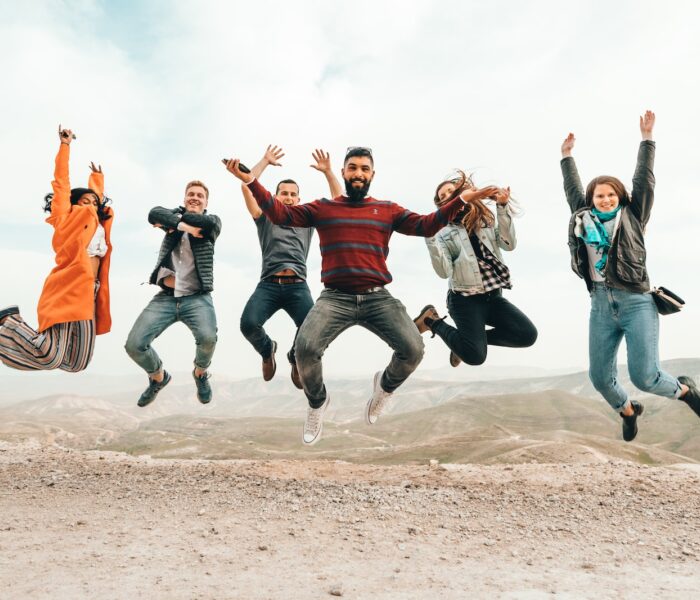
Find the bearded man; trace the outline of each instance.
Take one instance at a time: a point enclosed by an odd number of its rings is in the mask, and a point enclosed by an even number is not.
[[[273,197],[254,176],[240,169],[238,159],[228,160],[227,169],[246,184],[263,212],[274,224],[298,227],[315,227],[319,235],[322,264],[321,279],[325,287],[298,332],[295,347],[297,365],[309,406],[303,432],[303,442],[308,445],[316,443],[321,437],[323,416],[331,400],[323,381],[321,359],[326,349],[337,336],[351,326],[359,325],[378,335],[395,351],[388,366],[375,374],[372,393],[365,408],[365,421],[374,425],[393,393],[417,367],[422,359],[424,346],[418,330],[401,302],[384,287],[393,280],[386,264],[389,238],[394,231],[408,235],[427,237],[434,235],[455,217],[464,204],[474,198],[483,198],[495,194],[496,187],[468,191],[428,215],[416,214],[393,202],[375,199],[367,194],[375,173],[371,149],[364,147],[349,147],[346,153],[342,172],[346,194],[330,200],[322,199],[294,206],[287,206]]]

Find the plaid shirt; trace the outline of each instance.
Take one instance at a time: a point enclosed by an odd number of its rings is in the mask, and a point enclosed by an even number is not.
[[[470,235],[470,239],[476,255],[482,279],[483,287],[483,291],[459,292],[462,296],[468,296],[491,292],[502,288],[511,289],[512,287],[509,270],[507,266],[498,260],[494,255],[481,241],[476,235]]]

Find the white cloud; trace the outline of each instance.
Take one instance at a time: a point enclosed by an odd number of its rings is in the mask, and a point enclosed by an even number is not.
[[[692,146],[700,133],[694,106],[700,90],[695,62],[700,50],[694,29],[698,10],[693,3],[597,3],[373,2],[151,3],[119,9],[116,4],[71,3],[19,6],[0,25],[3,82],[0,160],[5,170],[0,219],[14,231],[0,246],[3,262],[12,262],[15,288],[1,287],[0,304],[19,300],[32,308],[50,264],[50,230],[38,209],[44,193],[49,192],[57,122],[74,127],[79,137],[72,150],[73,181],[82,183],[90,159],[104,164],[108,194],[115,199],[113,290],[115,332],[101,339],[93,370],[134,369],[121,348],[129,327],[154,290],[137,284],[147,279],[161,238],[144,220],[150,206],[178,204],[186,181],[199,177],[212,189],[210,207],[225,223],[217,246],[216,301],[220,325],[220,342],[214,367],[243,376],[259,370],[259,359],[238,331],[238,317],[257,280],[260,261],[256,236],[234,179],[218,163],[220,157],[238,154],[251,164],[270,142],[285,146],[284,166],[263,175],[268,186],[288,175],[300,181],[304,200],[326,194],[324,179],[308,167],[313,147],[329,149],[337,167],[347,145],[372,145],[378,165],[372,192],[420,212],[429,212],[435,184],[450,167],[483,167],[482,173],[511,185],[527,212],[517,223],[520,246],[508,259],[516,285],[510,297],[541,329],[538,344],[530,350],[490,349],[492,365],[584,366],[587,360],[587,294],[570,270],[566,238],[567,217],[558,164],[560,141],[570,129],[578,135],[576,155],[584,180],[605,171],[630,181],[638,142],[637,115],[649,106],[658,113],[657,201],[648,233],[649,267],[656,283],[666,284],[690,301],[684,314],[662,320],[662,356],[698,355],[690,335],[700,323],[695,305],[700,292],[692,243],[700,223],[700,209],[693,195],[700,183]],[[390,289],[414,313],[431,300],[444,310],[445,282],[434,276],[422,240],[394,236],[389,262],[395,280]],[[325,363],[328,373],[372,372],[389,360],[386,346],[365,331],[350,331],[329,348]],[[186,329],[169,331],[157,344],[178,370],[191,360],[192,342]],[[277,315],[269,326],[283,349],[294,334],[288,317]],[[437,339],[429,341],[424,367],[444,366],[448,352]],[[317,241],[313,242],[310,277],[314,294],[320,290]]]

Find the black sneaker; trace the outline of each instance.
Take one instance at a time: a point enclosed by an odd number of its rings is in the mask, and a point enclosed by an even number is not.
[[[0,323],[6,317],[17,314],[19,314],[19,307],[16,305],[12,305],[0,310]]]
[[[643,413],[644,407],[640,402],[632,400],[631,403],[634,413],[629,416],[625,416],[620,413],[623,420],[622,429],[623,439],[628,442],[634,440],[638,432],[637,417]]]
[[[170,382],[171,378],[170,374],[166,371],[164,371],[163,381],[158,382],[153,379],[149,379],[149,386],[142,394],[136,404],[140,407],[144,407],[154,401],[158,393]]]
[[[207,372],[200,376],[196,376],[194,369],[192,374],[196,384],[197,390],[197,397],[201,404],[208,404],[211,400],[212,396],[212,392],[209,380],[211,375]]]
[[[679,376],[678,381],[682,384],[688,386],[688,390],[684,396],[679,399],[684,402],[700,417],[700,392],[694,380],[687,376]]]

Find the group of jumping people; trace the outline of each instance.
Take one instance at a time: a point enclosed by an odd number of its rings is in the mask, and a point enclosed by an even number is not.
[[[459,170],[436,186],[433,212],[421,216],[393,202],[375,199],[368,194],[375,173],[373,152],[367,147],[348,147],[341,171],[344,187],[334,175],[328,153],[316,148],[311,166],[325,175],[330,197],[300,204],[299,187],[291,178],[278,182],[273,196],[259,181],[267,166],[277,166],[284,153],[278,146],[269,146],[260,161],[249,170],[236,158],[223,160],[227,170],[240,180],[245,204],[257,229],[262,255],[261,278],[241,316],[240,330],[261,357],[264,381],[275,376],[277,344],[263,329],[268,319],[280,309],[287,312],[298,328],[288,356],[293,384],[304,392],[309,403],[302,438],[306,445],[318,442],[330,397],[323,380],[322,356],[334,339],[351,326],[360,325],[382,338],[394,351],[387,368],[376,373],[364,416],[367,425],[376,423],[396,390],[419,365],[425,349],[421,334],[429,331],[447,344],[451,366],[483,364],[489,345],[522,348],[535,344],[538,331],[529,318],[502,295],[511,286],[511,275],[501,253],[517,247],[513,217],[518,212],[509,187],[476,187],[470,176]],[[623,440],[634,440],[643,403],[630,399],[617,380],[617,351],[625,337],[631,382],[642,391],[683,401],[700,417],[700,391],[690,376],[675,377],[661,370],[658,355],[658,311],[650,293],[644,236],[654,199],[654,114],[648,110],[640,119],[641,142],[631,192],[616,177],[595,177],[584,191],[572,154],[576,138],[570,133],[563,142],[561,166],[566,198],[571,210],[569,237],[573,271],[585,281],[591,298],[589,326],[589,375],[594,386],[621,417]],[[113,209],[105,194],[102,168],[92,164],[87,188],[70,188],[69,160],[73,131],[60,128],[52,195],[45,196],[46,221],[54,228],[53,243],[56,265],[46,279],[38,305],[38,332],[21,318],[17,305],[0,310],[0,361],[13,369],[82,371],[90,363],[96,336],[110,331],[109,274]],[[148,374],[148,386],[136,403],[145,408],[171,380],[151,342],[178,320],[191,329],[196,346],[193,374],[198,400],[205,405],[213,399],[208,370],[217,342],[216,314],[212,300],[215,244],[221,230],[221,219],[207,211],[209,190],[201,180],[187,183],[183,205],[173,208],[153,207],[147,221],[165,233],[150,283],[161,288],[137,318],[124,345],[129,356]],[[393,280],[386,264],[392,232],[425,238],[434,271],[448,282],[447,308],[454,325],[450,325],[430,303],[412,320],[403,304],[385,288]],[[314,303],[307,284],[307,257],[315,228],[320,241],[322,293]]]

